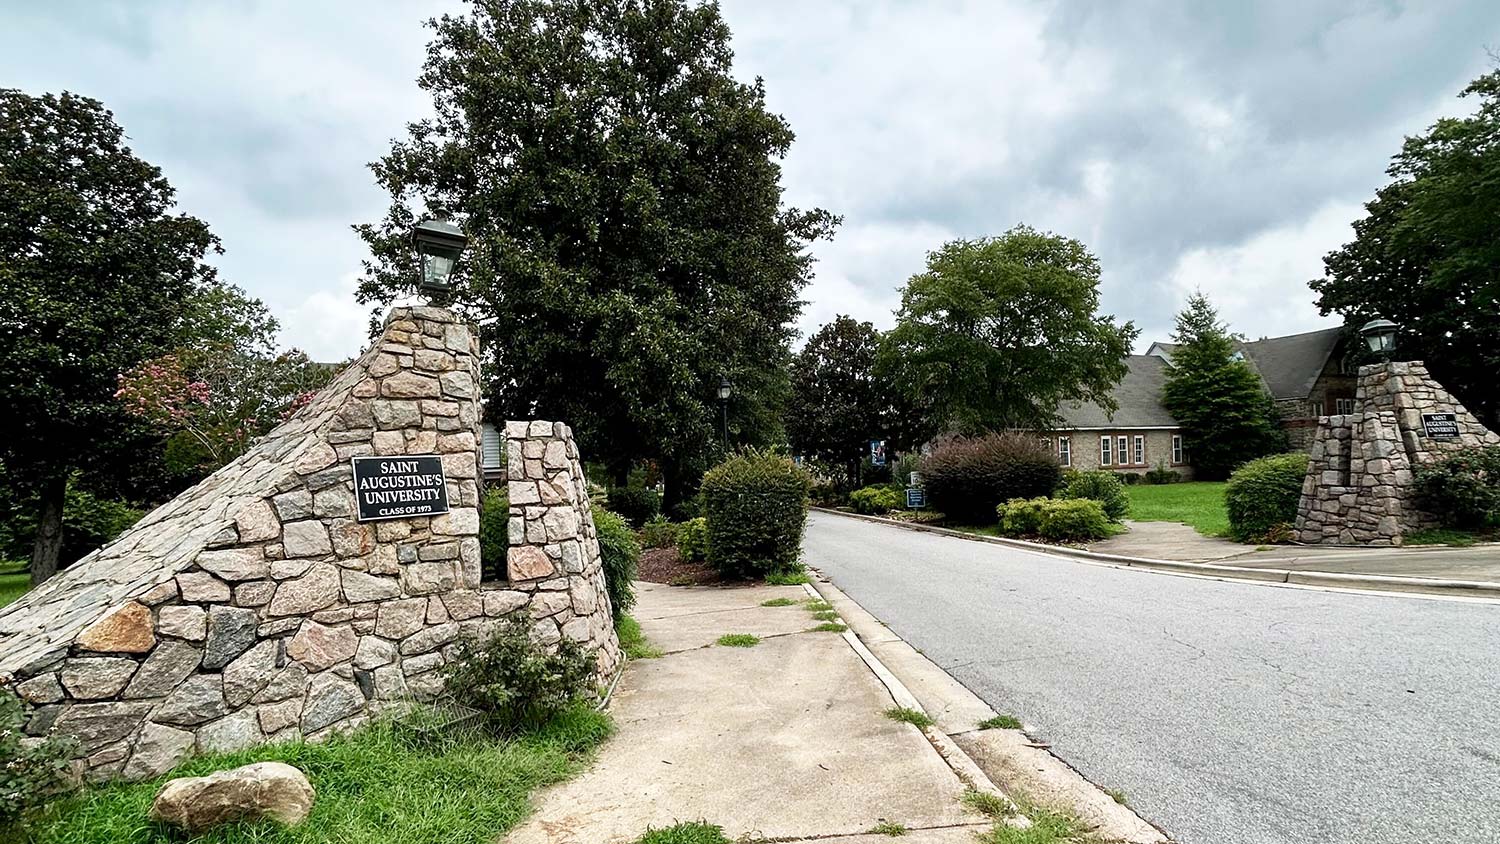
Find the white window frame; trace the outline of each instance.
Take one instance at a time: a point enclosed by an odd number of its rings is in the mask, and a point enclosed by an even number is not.
[[[1171,438],[1172,459],[1173,465],[1182,465],[1185,461],[1185,449],[1182,435],[1178,434],[1173,434]]]
[[[1129,441],[1128,436],[1117,436],[1116,443],[1116,465],[1122,466],[1126,466],[1130,465]]]
[[[1100,437],[1100,466],[1107,466],[1113,465],[1112,459],[1113,447],[1113,437],[1108,435],[1104,435]]]
[[[1145,437],[1142,435],[1134,435],[1132,443],[1132,456],[1134,465],[1141,466],[1146,465],[1145,446]]]
[[[1354,413],[1355,407],[1355,400],[1351,398],[1338,398],[1335,401],[1337,415],[1346,415]]]
[[[1060,465],[1067,467],[1071,467],[1071,438],[1068,436],[1060,436],[1057,438],[1058,456]]]
[[[1313,401],[1311,404],[1311,415],[1315,417],[1320,417],[1326,415],[1325,412],[1326,409],[1324,401]]]

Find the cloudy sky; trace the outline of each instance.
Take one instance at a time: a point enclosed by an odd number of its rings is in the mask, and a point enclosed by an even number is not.
[[[801,327],[806,333],[840,312],[889,326],[903,280],[922,268],[926,252],[948,239],[998,234],[1019,222],[1080,238],[1102,259],[1104,309],[1143,328],[1142,344],[1165,336],[1185,293],[1200,287],[1217,302],[1236,330],[1255,337],[1331,325],[1317,314],[1305,281],[1321,273],[1321,255],[1343,243],[1403,137],[1472,107],[1455,96],[1465,83],[1493,66],[1485,48],[1500,47],[1500,6],[1489,0],[1182,2],[800,2],[725,0],[740,77],[765,77],[771,106],[788,118],[799,138],[784,166],[788,202],[829,208],[846,219],[835,240],[815,247],[819,262]],[[342,0],[206,3],[183,0],[0,0],[0,85],[33,92],[70,90],[103,99],[126,130],[137,153],[163,168],[186,210],[206,220],[225,243],[220,273],[263,299],[283,323],[283,340],[325,360],[347,357],[362,346],[368,312],[353,301],[354,282],[364,250],[348,225],[378,219],[386,201],[364,166],[430,106],[414,83],[428,35],[420,20],[459,4]]]

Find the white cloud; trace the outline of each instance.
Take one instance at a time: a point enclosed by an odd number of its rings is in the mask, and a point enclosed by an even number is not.
[[[294,300],[273,309],[281,322],[281,340],[284,345],[302,348],[314,361],[339,362],[356,355],[368,344],[370,308],[357,304],[354,297],[358,276],[348,273],[334,285],[325,285],[312,290],[299,300]]]

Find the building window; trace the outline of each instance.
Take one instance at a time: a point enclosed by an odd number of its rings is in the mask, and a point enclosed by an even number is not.
[[[1184,452],[1183,439],[1181,435],[1172,435],[1171,440],[1172,458],[1172,462],[1179,465],[1185,463],[1185,456]]]
[[[1355,413],[1355,400],[1351,398],[1340,398],[1335,400],[1337,414],[1344,415]]]
[[[1100,438],[1100,466],[1107,466],[1112,464],[1112,447],[1113,439],[1107,435]]]
[[[1311,402],[1311,415],[1315,417],[1320,417],[1325,415],[1325,403],[1322,401]]]
[[[1143,435],[1135,435],[1133,438],[1133,463],[1137,465],[1146,465],[1145,450],[1145,439]]]
[[[1060,464],[1065,467],[1071,466],[1071,450],[1070,437],[1060,436],[1058,439],[1058,456]]]
[[[1128,465],[1130,461],[1128,446],[1128,437],[1121,436],[1117,438],[1116,459],[1117,465]]]

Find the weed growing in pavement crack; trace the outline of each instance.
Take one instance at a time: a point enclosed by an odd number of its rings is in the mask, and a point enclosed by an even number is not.
[[[970,788],[966,791],[961,799],[964,805],[972,810],[996,819],[1008,817],[1015,813],[1015,807],[1004,798],[994,794]]]
[[[765,607],[782,607],[795,605],[798,602],[790,598],[780,597],[761,602],[760,606]]]
[[[837,612],[832,610],[813,613],[813,618],[822,621],[834,621],[839,617]]]
[[[825,632],[842,633],[849,629],[843,624],[835,622],[826,622],[811,628],[807,632]]]
[[[637,840],[633,844],[734,844],[731,840],[725,836],[720,826],[698,821],[699,822],[680,823],[665,828],[650,830]]]
[[[903,824],[895,822],[883,821],[869,830],[869,834],[877,834],[895,837],[903,836],[907,834],[908,830]]]
[[[1013,716],[1001,714],[987,719],[978,723],[978,729],[982,730],[997,729],[1008,729],[1019,730],[1023,729],[1023,724],[1019,719]]]
[[[638,623],[633,617],[625,616],[621,620],[616,629],[617,634],[621,648],[630,659],[653,659],[663,656],[663,651],[652,645],[645,637]]]
[[[804,602],[809,612],[819,612],[832,610],[833,606],[825,600],[814,598],[809,598]]]
[[[980,844],[1067,844],[1081,840],[1082,825],[1067,815],[1040,809],[1032,809],[1025,814],[1032,823],[1030,827],[1023,829],[1011,826],[1002,821],[996,823],[990,831],[979,837]]]
[[[717,644],[721,646],[746,648],[754,646],[760,643],[760,638],[754,635],[740,633],[738,634],[726,634],[722,636],[717,640]]]
[[[885,711],[886,718],[914,725],[921,729],[931,726],[935,723],[932,718],[922,711],[905,707],[894,707]]]
[[[1126,795],[1121,789],[1107,789],[1106,792],[1115,802],[1121,805],[1127,805]]]

